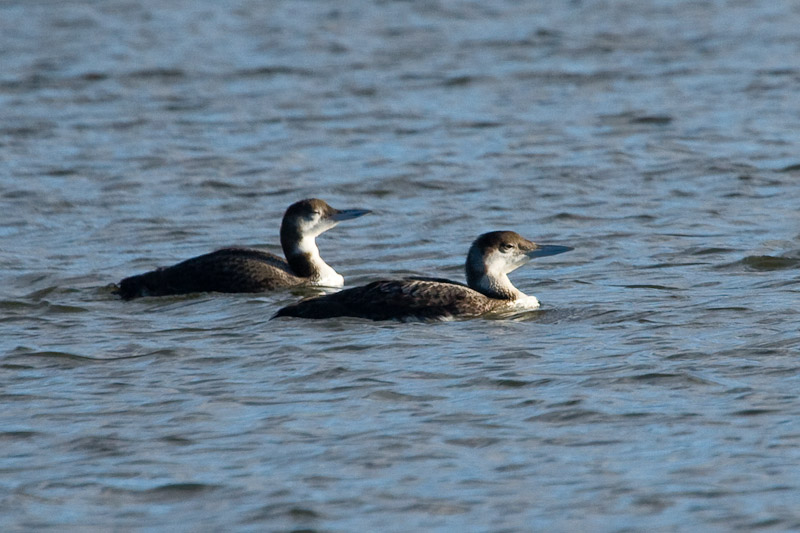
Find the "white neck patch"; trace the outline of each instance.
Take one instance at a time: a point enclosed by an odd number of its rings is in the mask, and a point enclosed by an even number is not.
[[[517,289],[511,282],[505,273],[494,276],[487,274],[480,278],[478,284],[480,288],[485,294],[500,293],[504,293],[509,295],[513,295],[515,299],[519,299],[526,298],[526,295]]]
[[[518,310],[534,310],[540,308],[540,303],[538,299],[534,296],[528,296],[523,294],[521,297],[509,303],[509,309]]]
[[[312,279],[312,284],[315,285],[331,287],[342,287],[344,284],[344,278],[322,259],[316,245],[314,236],[305,236],[298,244],[295,250],[299,253],[307,256],[317,274]]]

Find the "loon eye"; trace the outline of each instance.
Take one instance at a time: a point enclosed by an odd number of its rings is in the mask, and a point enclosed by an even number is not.
[[[500,251],[506,253],[504,252],[508,252],[515,247],[514,246],[514,245],[507,243],[503,243],[500,247]]]

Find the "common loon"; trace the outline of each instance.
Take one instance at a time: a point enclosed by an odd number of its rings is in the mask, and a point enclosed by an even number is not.
[[[272,318],[287,316],[316,319],[345,316],[379,320],[427,320],[476,317],[494,311],[512,308],[535,309],[539,307],[538,300],[521,292],[512,284],[507,275],[533,258],[563,253],[573,249],[565,246],[536,244],[511,231],[496,231],[481,235],[471,244],[465,265],[467,285],[445,279],[416,277],[399,280],[384,280],[326,295],[307,299],[280,309]]]
[[[293,204],[285,211],[280,230],[280,242],[287,260],[270,253],[255,249],[234,247],[225,248],[187,260],[169,267],[163,267],[143,274],[125,278],[119,283],[117,293],[125,300],[146,296],[158,296],[212,291],[230,293],[257,292],[304,285],[340,287],[344,284],[343,277],[321,259],[315,241],[316,237],[343,221],[359,217],[371,211],[362,209],[337,210],[320,199],[304,199]]]

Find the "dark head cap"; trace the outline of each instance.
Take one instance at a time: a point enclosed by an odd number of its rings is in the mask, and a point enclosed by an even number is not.
[[[558,245],[538,244],[526,239],[515,232],[511,231],[496,231],[483,234],[476,239],[472,246],[482,250],[484,254],[489,253],[496,250],[502,253],[512,253],[525,255],[529,258],[533,258],[559,254],[572,250],[574,248]]]
[[[536,248],[536,244],[524,238],[515,232],[511,231],[495,231],[482,234],[473,242],[472,247],[481,250],[484,255],[495,251],[507,252],[513,249],[525,253]]]
[[[285,254],[289,257],[289,254],[294,253],[299,243],[308,237],[313,238],[334,227],[341,221],[360,217],[370,212],[369,210],[357,209],[337,210],[322,200],[312,198],[299,201],[291,205],[286,211],[281,224],[281,243]]]
[[[480,235],[473,243],[467,256],[466,269],[468,283],[472,286],[484,276],[495,277],[509,273],[528,262],[531,258],[559,254],[573,249],[565,246],[537,244],[512,231],[496,231]]]
[[[289,218],[309,218],[316,214],[319,216],[329,216],[336,210],[323,200],[314,198],[304,199],[294,203],[288,207],[284,215],[284,221]]]
[[[321,221],[327,220],[334,223],[359,217],[369,213],[369,210],[361,209],[353,209],[339,210],[334,208],[321,199],[312,198],[299,201],[291,205],[285,213],[283,221],[285,223],[290,220]]]

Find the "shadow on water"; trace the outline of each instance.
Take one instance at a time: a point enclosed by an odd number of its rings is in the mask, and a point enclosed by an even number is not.
[[[738,263],[750,269],[760,271],[766,271],[792,269],[800,268],[800,254],[794,254],[790,256],[771,256],[767,255],[757,256],[747,256]]]

